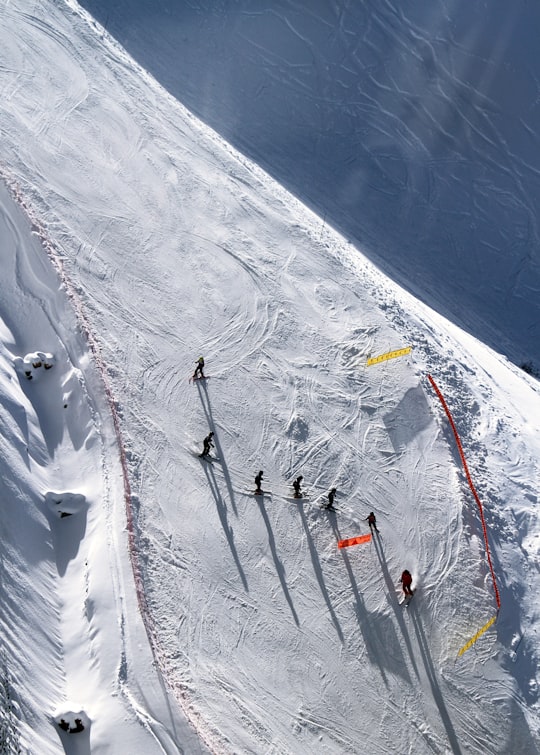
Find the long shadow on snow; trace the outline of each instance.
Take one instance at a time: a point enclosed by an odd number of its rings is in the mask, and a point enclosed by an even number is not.
[[[329,613],[339,638],[342,643],[344,642],[344,636],[338,619],[331,602],[324,578],[318,554],[313,541],[304,509],[303,502],[300,500],[298,508],[306,536],[314,571],[322,593],[328,608]]]
[[[269,518],[265,508],[263,496],[257,495],[255,497],[267,529],[268,535],[269,543],[276,569],[284,595],[290,608],[293,618],[297,626],[299,626],[299,620],[292,601],[285,577],[285,570],[283,565],[279,558],[276,547],[275,539]]]
[[[65,425],[63,405],[63,389],[61,383],[62,375],[58,367],[41,376],[42,380],[27,380],[23,377],[19,376],[20,385],[28,400],[33,406],[40,427],[41,433],[51,459],[55,456],[55,451],[62,442]]]
[[[410,679],[397,636],[392,623],[387,617],[382,614],[371,615],[368,610],[358,587],[350,559],[346,550],[342,549],[341,555],[348,574],[355,600],[355,609],[357,617],[357,622],[363,635],[366,651],[371,661],[377,664],[384,682],[388,687],[388,681],[385,671],[385,667],[391,669],[395,672],[398,668],[401,676],[410,684]],[[343,538],[337,522],[336,516],[333,512],[327,511],[330,521],[337,542]]]
[[[69,563],[76,558],[81,543],[84,538],[86,533],[88,510],[86,504],[82,510],[71,516],[60,519],[48,511],[46,511],[46,515],[49,522],[58,573],[62,578],[65,574]]]
[[[419,673],[414,656],[408,630],[403,615],[403,609],[399,604],[395,592],[395,587],[389,572],[381,541],[379,536],[374,536],[373,541],[376,553],[380,563],[387,590],[387,600],[394,613],[398,625],[402,633],[412,666],[418,679]]]
[[[408,609],[411,616],[417,639],[423,663],[431,688],[434,699],[436,703],[447,734],[450,746],[454,755],[461,755],[461,751],[458,740],[447,709],[444,700],[437,678],[435,670],[421,621],[413,601]]]
[[[372,627],[372,623],[357,584],[347,552],[342,550],[341,555],[347,571],[355,599],[355,609],[357,617],[357,622],[362,632],[364,638],[365,646],[368,656],[376,662],[379,667],[385,685],[388,686],[388,681],[385,673],[383,661],[385,649],[380,645],[377,629]],[[337,541],[343,538],[337,523],[335,512],[328,511],[327,513]],[[367,625],[369,631],[365,630]]]
[[[224,450],[220,443],[218,434],[215,425],[212,414],[206,381],[197,380],[197,386],[202,407],[207,421],[209,429],[214,432],[214,441],[216,452],[218,456],[226,484],[229,498],[234,512],[237,516],[237,510],[232,482],[225,459]]]
[[[55,729],[61,742],[65,755],[91,755],[90,734],[90,728],[88,727],[82,732],[78,733],[74,736],[68,732],[67,733],[62,731],[55,725]]]
[[[204,467],[204,471],[208,481],[210,489],[213,495],[220,520],[228,541],[231,552],[246,591],[249,591],[247,580],[243,569],[240,562],[234,539],[234,534],[232,528],[229,524],[227,516],[227,507],[222,495],[211,464],[203,461]],[[223,451],[218,439],[212,414],[206,381],[198,380],[197,386],[201,403],[207,422],[209,428],[215,433],[214,437],[216,449],[218,451],[221,464],[222,471],[224,475],[228,492],[235,514],[237,513],[231,481],[223,455]]]
[[[215,473],[210,464],[203,462],[204,466],[204,471],[207,478],[210,489],[214,498],[221,523],[229,544],[230,549],[236,565],[244,587],[246,591],[249,591],[246,577],[240,562],[234,539],[234,534],[232,528],[228,522],[226,505],[220,492],[218,483],[215,477]]]

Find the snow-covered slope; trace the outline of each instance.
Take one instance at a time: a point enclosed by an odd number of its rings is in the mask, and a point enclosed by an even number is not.
[[[36,225],[42,248],[6,195],[2,193],[5,284],[2,305],[3,479],[24,516],[9,538],[10,515],[2,511],[6,575],[27,569],[30,590],[5,578],[5,602],[23,601],[26,610],[2,615],[2,626],[11,637],[48,635],[42,653],[22,657],[14,638],[5,652],[19,706],[23,744],[31,752],[196,752],[337,753],[536,752],[539,740],[537,713],[538,523],[536,519],[540,413],[538,383],[390,282],[347,242],[174,101],[75,5],[57,2],[2,8],[0,62],[4,75],[0,160],[6,180]],[[464,478],[448,423],[426,377],[433,374],[454,413],[475,484],[484,503],[501,599],[498,622],[459,660],[456,652],[497,611],[478,512]],[[54,353],[57,363],[34,384],[13,369],[13,358],[38,350]],[[52,519],[46,492],[84,494],[87,507],[69,519]],[[77,704],[91,721],[83,735],[60,733],[51,716]],[[337,539],[366,533],[369,510],[376,511],[382,539],[339,551]],[[418,591],[408,610],[398,605],[398,580],[403,567],[411,569]],[[207,463],[196,456],[209,429],[215,431],[216,459]],[[411,354],[368,367],[367,357],[408,346]],[[207,382],[188,382],[200,352],[207,358]],[[338,488],[336,515],[318,506],[332,485]],[[309,498],[292,500],[291,480],[302,473]],[[258,499],[250,493],[259,468],[271,493]],[[74,531],[68,554],[58,544],[66,522]],[[62,270],[63,288],[48,266],[47,252]],[[50,597],[47,611],[36,593]],[[130,507],[124,518],[124,484]],[[107,405],[108,385],[116,401]]]
[[[18,710],[5,723],[4,736],[13,741],[3,752],[14,752],[20,723],[22,752],[46,754],[58,751],[62,742],[67,752],[174,752],[177,740],[185,743],[189,752],[201,751],[191,731],[162,688],[162,681],[152,668],[153,658],[139,612],[127,548],[122,472],[110,410],[73,307],[38,237],[3,185],[0,189],[0,250],[2,269],[0,410],[2,415],[1,453],[2,527],[2,579],[3,693],[11,691]],[[73,736],[60,730],[55,723],[63,718],[74,728],[79,714],[86,730]],[[55,357],[48,362],[37,358],[36,350]],[[35,358],[19,364],[27,355]]]
[[[340,0],[281,0],[277,2],[200,0],[175,3],[163,0],[81,0],[83,4],[146,70],[150,71],[179,100],[311,206],[418,297],[518,363],[532,361],[540,371],[540,240],[536,198],[540,190],[540,134],[538,33],[540,10],[528,0],[505,0],[344,2]]]

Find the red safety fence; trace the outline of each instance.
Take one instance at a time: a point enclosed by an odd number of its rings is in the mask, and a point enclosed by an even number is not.
[[[474,497],[479,509],[484,537],[487,558],[492,577],[497,607],[500,608],[501,603],[495,573],[492,562],[488,539],[487,529],[484,516],[483,507],[472,480],[465,457],[459,435],[451,413],[441,392],[431,375],[428,374],[428,378],[446,413],[455,437],[459,453],[462,461],[468,484]]]

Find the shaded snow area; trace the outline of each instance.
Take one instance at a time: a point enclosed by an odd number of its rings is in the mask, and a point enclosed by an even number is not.
[[[11,751],[35,754],[282,753],[534,754],[540,746],[538,687],[540,532],[537,514],[540,443],[540,383],[492,349],[494,326],[504,314],[494,303],[470,334],[442,316],[448,302],[430,310],[422,301],[438,295],[419,265],[414,289],[427,292],[420,301],[381,273],[367,258],[266,174],[180,105],[73,1],[25,1],[0,7],[1,134],[0,249],[2,268],[0,323],[1,501],[1,732]],[[482,507],[501,607],[490,571],[479,510],[466,479],[454,433],[427,375],[431,373],[449,406]],[[338,549],[338,541],[369,534],[368,512],[376,513],[379,534],[358,545]],[[436,277],[460,287],[441,254],[431,258]],[[403,606],[399,580],[403,569],[411,570],[415,595]],[[206,380],[191,380],[198,356],[204,356]],[[497,619],[468,650],[458,653],[492,617]],[[198,456],[210,430],[215,444],[208,459]],[[367,366],[368,358],[403,350],[407,353]],[[302,474],[304,497],[294,499],[292,481]],[[294,144],[279,153],[294,172]],[[252,495],[258,470],[263,470],[263,496]],[[334,486],[336,512],[321,508]]]
[[[314,209],[319,216],[342,232],[419,298],[519,364],[531,361],[540,374],[540,243],[537,200],[540,190],[539,5],[529,0],[383,0],[274,0],[196,1],[143,0],[82,0],[81,4],[150,72],[182,103]]]

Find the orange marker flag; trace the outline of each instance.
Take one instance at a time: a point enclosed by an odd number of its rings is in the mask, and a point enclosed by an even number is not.
[[[371,534],[367,534],[360,536],[351,538],[338,541],[338,548],[342,548],[365,543],[369,542],[371,539]]]

